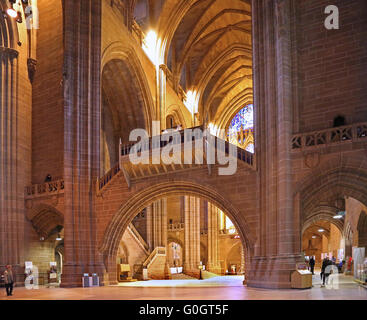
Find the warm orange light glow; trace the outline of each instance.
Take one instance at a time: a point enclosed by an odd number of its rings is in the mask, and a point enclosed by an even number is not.
[[[143,43],[142,47],[145,52],[151,61],[157,66],[159,65],[159,50],[161,42],[161,41],[157,36],[156,32],[152,30],[147,33],[147,34],[143,42]]]
[[[199,95],[198,95],[197,91],[189,90],[186,94],[186,99],[184,102],[184,103],[187,108],[193,115],[198,112]]]

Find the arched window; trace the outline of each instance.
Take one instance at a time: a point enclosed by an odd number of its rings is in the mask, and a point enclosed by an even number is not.
[[[171,129],[177,126],[175,122],[174,117],[172,115],[168,115],[170,116],[167,116],[166,121],[166,127],[167,129]]]
[[[230,123],[228,131],[228,141],[233,144],[238,146],[254,154],[254,124],[253,105],[251,104],[245,107],[238,112]]]

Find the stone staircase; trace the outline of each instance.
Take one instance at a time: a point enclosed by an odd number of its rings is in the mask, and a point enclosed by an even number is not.
[[[143,264],[142,267],[143,274],[145,273],[148,275],[144,277],[146,278],[151,279],[166,279],[168,275],[168,272],[166,262],[166,248],[164,247],[156,247],[151,253]]]

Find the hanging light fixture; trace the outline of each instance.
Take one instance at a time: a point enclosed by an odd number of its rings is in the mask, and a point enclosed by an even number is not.
[[[318,232],[322,233],[322,232],[326,231],[322,228],[321,228],[317,230],[319,231]]]
[[[16,18],[18,15],[17,11],[16,11],[11,7],[12,8],[8,8],[6,12],[7,12],[8,16],[10,16],[12,18]]]
[[[344,218],[345,214],[345,211],[340,211],[335,215],[332,217],[335,219],[340,219]]]
[[[59,233],[56,239],[56,241],[61,241],[62,239],[60,233]]]
[[[22,23],[22,17],[21,12],[16,10],[14,7],[15,4],[17,4],[17,0],[9,0],[9,1],[11,5],[9,6],[11,7],[6,10],[7,15],[12,18],[16,18],[16,20],[18,23]]]

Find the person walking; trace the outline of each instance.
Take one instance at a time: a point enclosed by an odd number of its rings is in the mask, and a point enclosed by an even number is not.
[[[312,255],[309,261],[310,270],[312,274],[313,275],[314,275],[314,271],[315,261],[313,256]]]
[[[327,282],[328,278],[330,275],[330,268],[327,267],[331,265],[332,265],[331,259],[330,261],[327,255],[326,258],[323,260],[321,272],[322,274],[322,282],[323,280],[322,286],[325,286],[325,282]]]
[[[7,295],[8,296],[12,296],[13,289],[14,283],[14,276],[12,271],[12,267],[11,265],[7,265],[4,274],[4,279]]]

